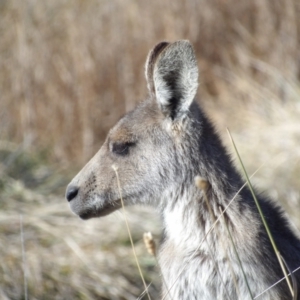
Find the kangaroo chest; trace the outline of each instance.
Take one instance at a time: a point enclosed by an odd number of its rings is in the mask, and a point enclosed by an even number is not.
[[[209,250],[208,245],[204,246],[200,249],[185,253],[180,251],[171,241],[166,240],[161,246],[159,254],[159,260],[162,276],[162,299],[171,300],[180,300],[184,299],[193,300],[205,299],[203,300],[230,299],[239,299],[248,300],[252,299],[241,269],[235,257],[224,257],[213,249]],[[255,274],[255,270],[251,271],[251,264],[244,263],[244,268],[247,274],[247,280],[255,297],[258,291],[262,292],[270,285],[262,280],[257,281],[257,274]],[[270,290],[263,295],[261,299],[271,300],[280,299],[275,290]]]

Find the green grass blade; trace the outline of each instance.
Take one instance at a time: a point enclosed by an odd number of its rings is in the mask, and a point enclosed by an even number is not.
[[[236,154],[239,160],[239,162],[242,168],[248,184],[250,190],[258,210],[265,228],[273,248],[278,260],[283,272],[292,295],[294,298],[294,293],[293,288],[287,274],[287,272],[284,266],[282,259],[272,235],[272,234],[266,221],[259,203],[254,191],[253,187],[247,173],[244,165],[238,151],[234,141],[231,134],[229,130],[227,129],[230,139],[234,148]]]

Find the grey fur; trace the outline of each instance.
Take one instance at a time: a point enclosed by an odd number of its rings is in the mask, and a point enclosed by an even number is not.
[[[115,172],[111,165],[117,166],[120,179],[123,198],[126,205],[147,204],[156,207],[162,216],[164,237],[161,244],[158,257],[164,279],[169,290],[164,286],[162,292],[164,299],[203,299],[207,300],[224,299],[251,299],[249,292],[226,228],[226,223],[233,238],[252,293],[254,297],[262,292],[284,276],[272,248],[252,197],[247,186],[243,189],[229,207],[221,220],[213,230],[206,236],[215,219],[220,216],[220,210],[225,208],[244,183],[234,167],[211,123],[202,110],[194,100],[198,83],[198,67],[191,44],[187,41],[178,41],[174,43],[159,43],[150,53],[146,63],[146,77],[150,96],[132,111],[123,117],[110,131],[105,142],[99,151],[68,186],[66,196],[73,212],[84,219],[103,216],[121,207]],[[257,195],[263,211],[281,254],[287,263],[290,271],[300,267],[300,239],[291,229],[280,208],[265,197]],[[257,299],[292,299],[287,283],[283,281],[262,295]],[[207,180],[208,185],[205,191],[198,188],[194,181],[197,175]],[[300,270],[294,274],[300,287]],[[210,213],[204,198],[207,197],[212,213]]]

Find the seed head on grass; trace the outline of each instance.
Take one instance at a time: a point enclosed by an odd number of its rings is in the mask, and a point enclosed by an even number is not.
[[[155,257],[157,267],[160,269],[160,267],[157,259],[156,252],[156,244],[154,240],[151,232],[145,232],[143,235],[143,237],[144,243],[149,254]],[[167,285],[164,277],[160,270],[162,281],[165,286],[167,293],[166,295],[169,295],[169,291],[170,291]]]
[[[151,232],[145,232],[143,235],[143,237],[144,243],[149,254],[154,255],[152,256],[156,256],[156,244],[154,240]]]
[[[118,171],[118,166],[115,164],[114,164],[111,166],[112,168],[115,172]]]
[[[208,181],[204,178],[200,176],[196,176],[195,179],[195,185],[200,189],[204,191],[206,191],[208,189],[209,185]]]
[[[215,214],[214,214],[208,199],[207,192],[207,191],[209,187],[209,182],[204,178],[200,176],[196,176],[194,180],[195,180],[195,184],[199,189],[203,191],[204,197],[205,203],[206,201],[207,208],[210,214],[212,219],[215,223],[216,220],[216,218]]]

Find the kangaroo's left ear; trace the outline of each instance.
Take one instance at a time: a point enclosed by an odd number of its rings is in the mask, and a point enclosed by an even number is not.
[[[181,118],[187,113],[192,102],[196,94],[198,85],[198,68],[197,63],[193,49],[189,41],[182,40],[171,44],[164,42],[156,45],[149,55],[146,64],[146,77],[149,91],[152,95],[154,94],[161,110],[167,118],[168,116],[173,120]]]

